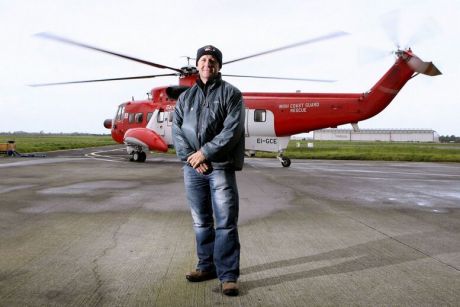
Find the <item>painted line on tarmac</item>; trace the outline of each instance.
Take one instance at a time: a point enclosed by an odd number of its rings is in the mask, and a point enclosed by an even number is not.
[[[115,157],[113,156],[100,154],[103,153],[118,151],[124,151],[124,149],[117,148],[117,149],[108,150],[100,151],[93,152],[85,154],[85,157],[101,161],[114,162],[127,162],[126,157]]]
[[[38,158],[41,160],[25,160],[18,162],[6,163],[2,163],[0,164],[0,168],[14,167],[23,166],[29,166],[54,163],[59,163],[73,161],[85,160],[87,159],[81,157],[79,158]]]
[[[449,177],[460,178],[460,175],[454,174],[437,173],[421,172],[404,172],[390,171],[368,170],[347,169],[333,168],[326,168],[328,169],[317,167],[309,167],[307,168],[300,165],[295,165],[291,164],[291,167],[297,170],[310,170],[321,171],[334,172],[355,173],[359,173],[382,174],[387,174],[408,175],[431,176]]]
[[[437,172],[436,173],[430,172],[418,172],[404,171],[406,172],[387,170],[389,171],[375,170],[353,169],[348,164],[348,168],[337,168],[335,164],[331,163],[323,163],[316,165],[312,162],[307,163],[297,162],[293,161],[293,162],[289,168],[294,169],[298,171],[313,171],[341,173],[368,174],[381,174],[396,175],[421,176],[430,177],[437,176],[447,178],[460,178],[460,174],[449,174]],[[246,159],[245,162],[255,168],[277,168],[281,166],[277,160],[273,159],[256,159],[252,158],[250,159]],[[374,166],[371,164],[367,163],[365,164],[369,166]],[[363,166],[357,164],[357,168]],[[430,180],[429,178],[424,180]]]

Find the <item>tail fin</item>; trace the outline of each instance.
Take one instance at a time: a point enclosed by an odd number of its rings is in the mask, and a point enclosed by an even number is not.
[[[436,66],[431,62],[426,62],[422,61],[419,57],[414,54],[410,48],[406,49],[408,50],[399,50],[395,52],[397,56],[406,60],[408,65],[413,71],[427,75],[432,76],[440,75],[442,74]]]
[[[416,72],[431,76],[441,75],[442,74],[436,66],[431,62],[425,62],[421,60],[421,59],[414,55],[408,60],[408,65]]]
[[[432,62],[425,62],[412,53],[410,49],[405,50],[397,50],[395,53],[397,56],[396,62],[387,72],[370,90],[363,100],[369,102],[361,112],[362,117],[359,120],[367,119],[379,113],[388,106],[404,85],[414,76],[414,72],[432,76],[440,75],[441,73]]]

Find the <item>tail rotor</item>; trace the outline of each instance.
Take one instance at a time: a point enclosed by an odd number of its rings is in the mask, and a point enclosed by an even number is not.
[[[401,13],[398,9],[394,11],[391,11],[381,17],[380,24],[387,37],[392,44],[394,49],[391,52],[377,48],[366,47],[359,51],[358,56],[361,63],[369,63],[384,59],[390,55],[399,56],[401,52],[408,51],[415,45],[417,45],[436,37],[439,31],[439,28],[436,22],[431,18],[424,19],[416,29],[411,34],[408,38],[403,40],[404,43],[401,42],[401,29],[402,25],[401,20]],[[412,66],[417,67],[417,72],[425,71],[419,64],[415,64]],[[427,70],[433,73],[439,72],[439,70],[426,67]]]

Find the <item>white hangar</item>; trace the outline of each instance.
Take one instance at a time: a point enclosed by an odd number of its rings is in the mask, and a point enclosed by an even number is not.
[[[317,130],[313,132],[313,140],[323,140],[346,141],[374,141],[397,142],[432,142],[439,143],[439,136],[436,131],[429,129],[360,129],[358,132],[351,129],[323,129],[321,130]]]

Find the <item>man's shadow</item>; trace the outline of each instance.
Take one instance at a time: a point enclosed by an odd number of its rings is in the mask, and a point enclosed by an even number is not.
[[[329,266],[269,277],[241,282],[242,295],[255,288],[266,287],[280,284],[291,281],[315,277],[347,273],[394,265],[430,257],[435,258],[436,255],[447,253],[459,252],[460,248],[459,243],[447,244],[444,240],[439,238],[439,233],[433,232],[428,233],[420,233],[400,236],[373,241],[344,248],[318,254],[278,261],[247,267],[242,269],[241,275],[248,275],[253,273],[265,271],[273,269],[285,268],[298,265],[321,261],[346,259],[345,261]],[[428,252],[413,246],[420,245],[413,242],[423,242],[424,246],[428,242],[429,250]],[[457,270],[453,265],[445,264]]]

